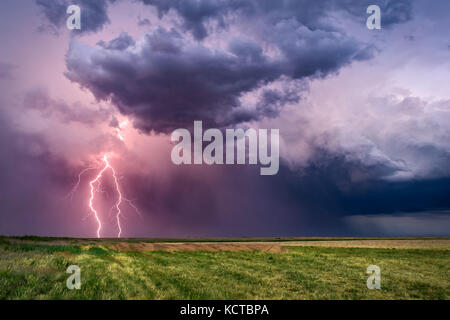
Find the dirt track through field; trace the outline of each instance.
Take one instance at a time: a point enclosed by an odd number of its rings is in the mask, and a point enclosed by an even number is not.
[[[274,253],[287,251],[289,247],[307,246],[324,247],[338,247],[347,248],[351,247],[368,248],[385,248],[408,249],[450,249],[450,239],[445,239],[431,240],[360,240],[320,241],[300,241],[278,242],[203,242],[195,243],[191,242],[169,243],[151,243],[141,242],[137,243],[121,242],[109,246],[113,250],[149,251],[159,250],[172,252],[177,251],[250,251],[256,250]]]
[[[159,242],[154,242],[150,238],[148,242],[144,239],[138,242],[134,241],[111,239],[91,240],[81,239],[41,241],[36,241],[13,239],[8,240],[13,243],[17,243],[47,245],[61,245],[104,246],[113,250],[122,251],[166,251],[170,252],[179,251],[208,251],[212,252],[225,251],[237,252],[238,251],[259,251],[272,253],[276,253],[288,251],[290,247],[305,247],[356,248],[375,248],[410,249],[433,249],[450,250],[450,238],[444,238],[426,239],[354,239],[340,240],[336,239],[324,240],[303,240],[303,239],[288,241],[255,241],[206,241],[196,242],[192,241],[186,242],[167,242],[163,241]]]

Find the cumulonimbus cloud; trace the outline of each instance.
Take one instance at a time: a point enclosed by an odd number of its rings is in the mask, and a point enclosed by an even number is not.
[[[233,36],[223,48],[212,47],[205,43],[195,41],[174,29],[168,30],[161,27],[155,29],[136,42],[127,34],[122,34],[108,43],[101,43],[99,48],[93,48],[73,40],[66,57],[67,78],[90,90],[99,100],[111,99],[121,112],[134,117],[136,126],[144,131],[167,132],[181,126],[185,126],[195,120],[202,119],[207,125],[220,127],[245,121],[259,120],[263,117],[274,116],[285,103],[297,101],[301,90],[295,94],[291,91],[264,87],[281,80],[296,82],[315,77],[324,77],[357,60],[370,59],[373,54],[373,46],[362,43],[343,33],[324,29],[312,30],[296,21],[282,20],[274,26],[266,26],[267,37],[263,43],[252,38],[252,34]],[[255,102],[251,105],[243,102],[242,97],[252,95]],[[265,52],[268,45],[276,54]]]
[[[208,36],[208,24],[212,23],[221,28],[225,28],[229,26],[228,18],[234,18],[238,15],[244,16],[248,19],[262,18],[268,23],[274,25],[280,21],[292,19],[297,22],[312,30],[319,29],[330,29],[327,19],[329,15],[337,11],[343,11],[350,14],[356,19],[361,20],[366,18],[364,14],[368,5],[379,5],[383,12],[383,23],[384,27],[407,21],[411,18],[411,1],[405,0],[323,0],[319,1],[303,0],[274,1],[248,0],[228,0],[224,1],[210,0],[140,0],[145,4],[157,8],[159,15],[163,16],[174,11],[182,20],[182,27],[186,30],[191,32],[196,39],[202,39]]]

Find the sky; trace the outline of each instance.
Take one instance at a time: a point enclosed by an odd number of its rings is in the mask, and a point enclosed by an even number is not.
[[[449,0],[395,0],[219,0],[1,0],[0,5],[0,185],[0,234],[81,237],[97,237],[100,219],[102,237],[117,237],[120,223],[122,237],[378,236],[450,235],[450,39]],[[256,165],[175,165],[171,160],[171,133],[178,128],[192,129],[194,121],[202,121],[205,129],[279,129],[280,168],[276,175],[261,176]],[[68,30],[66,8],[73,3],[81,8],[81,30]],[[381,8],[381,30],[366,28],[367,6],[375,4]],[[110,167],[100,179],[91,185],[105,164],[103,155],[107,154]],[[123,198],[118,211],[116,183]]]

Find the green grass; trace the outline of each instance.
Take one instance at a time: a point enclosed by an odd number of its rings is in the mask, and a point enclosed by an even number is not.
[[[50,245],[11,242],[6,239],[0,239],[0,299],[450,299],[450,250],[352,248],[292,247],[286,253],[266,253],[258,251],[230,252],[166,252],[158,251],[140,252],[114,251],[101,244],[91,245]],[[66,268],[73,264],[81,267],[81,290],[67,290],[66,285]],[[373,264],[381,267],[381,290],[369,290],[366,286],[366,267]]]

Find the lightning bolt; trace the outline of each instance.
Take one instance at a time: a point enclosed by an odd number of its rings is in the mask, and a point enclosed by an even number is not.
[[[122,228],[121,221],[122,211],[121,206],[123,202],[126,202],[130,207],[134,209],[139,216],[142,217],[138,208],[134,205],[132,201],[123,196],[120,185],[118,176],[115,169],[111,164],[109,160],[111,156],[111,153],[105,153],[102,158],[102,164],[97,167],[90,167],[83,170],[79,173],[77,182],[68,195],[72,199],[73,195],[77,190],[81,182],[82,175],[91,170],[100,170],[95,177],[91,180],[89,182],[90,195],[88,201],[88,206],[97,223],[97,228],[96,232],[97,238],[100,238],[103,225],[99,213],[95,207],[94,204],[96,193],[103,192],[101,188],[102,179],[106,171],[110,171],[112,174],[115,190],[117,194],[117,199],[113,207],[111,208],[110,213],[115,209],[116,216],[115,216],[118,232],[116,237],[120,238],[122,233]],[[125,141],[121,134],[121,130],[128,125],[128,120],[126,120],[121,122],[115,130],[118,138],[122,141]]]
[[[86,168],[83,170],[78,174],[78,178],[77,182],[72,189],[67,195],[66,198],[70,198],[72,201],[74,195],[78,189],[81,182],[82,175],[88,171],[91,170],[99,169],[95,167],[90,168]]]
[[[115,204],[116,212],[116,219],[118,230],[117,237],[121,238],[122,229],[120,221],[120,217],[122,213],[120,206],[122,203],[123,197],[121,192],[118,178],[114,167],[110,164],[109,160],[110,154],[105,154],[102,159],[104,165],[95,178],[89,182],[90,190],[90,194],[89,201],[88,205],[95,218],[97,222],[97,238],[100,238],[100,235],[102,227],[102,223],[98,213],[94,206],[94,201],[96,192],[101,182],[104,173],[109,169],[112,173],[115,188],[118,195],[118,198]]]

